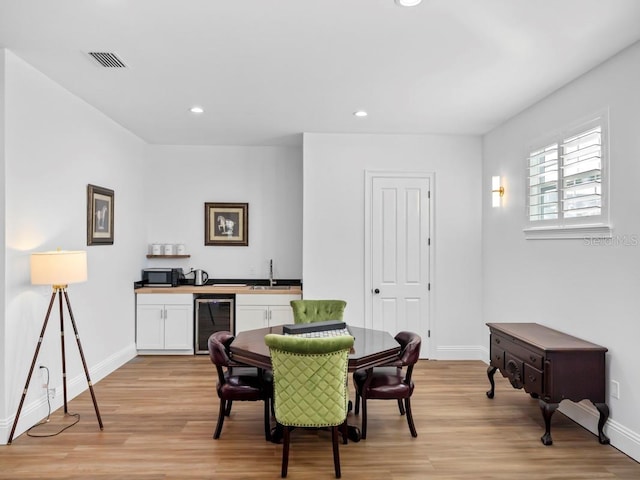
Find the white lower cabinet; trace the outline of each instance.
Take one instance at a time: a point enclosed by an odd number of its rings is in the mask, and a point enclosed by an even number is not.
[[[278,325],[294,323],[292,310],[289,301],[301,299],[301,295],[265,294],[236,294],[236,321],[235,330],[236,334],[243,331]]]
[[[136,313],[136,343],[138,352],[144,354],[193,354],[193,294],[137,294],[136,299],[137,304]]]

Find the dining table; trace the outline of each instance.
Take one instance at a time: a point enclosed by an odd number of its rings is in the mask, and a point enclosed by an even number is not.
[[[348,356],[348,371],[353,372],[360,369],[367,369],[391,363],[396,360],[400,352],[400,345],[389,332],[384,331],[348,325],[347,329],[354,338],[354,344]],[[283,334],[284,325],[278,325],[269,327],[239,332],[230,346],[230,352],[234,361],[266,370],[271,370],[271,362],[269,348],[265,345],[264,337],[268,334]],[[360,431],[358,427],[348,424],[348,438],[356,442],[360,440]],[[272,435],[272,441],[278,442],[280,438],[276,429]]]

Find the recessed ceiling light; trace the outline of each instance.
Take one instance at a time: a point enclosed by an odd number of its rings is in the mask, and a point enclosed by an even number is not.
[[[359,117],[365,117],[369,114],[367,112],[362,110],[358,110],[353,113],[354,116]]]
[[[405,7],[409,7],[416,6],[421,3],[422,0],[395,0],[395,3],[400,6]]]
[[[198,106],[195,106],[190,108],[190,112],[193,113],[197,114],[204,113],[204,109],[203,108]]]

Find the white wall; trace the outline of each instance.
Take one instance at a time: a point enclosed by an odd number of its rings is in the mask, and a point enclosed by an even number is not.
[[[52,288],[30,285],[29,258],[31,252],[56,249],[87,250],[89,279],[85,283],[69,285],[69,295],[86,359],[94,382],[134,356],[134,297],[132,285],[138,278],[142,259],[140,252],[145,240],[144,225],[139,221],[143,211],[140,181],[143,177],[144,143],[86,103],[78,99],[10,52],[6,51],[4,82],[5,107],[3,111],[5,143],[4,158],[6,196],[3,205],[6,233],[6,277],[1,287],[6,303],[0,323],[3,331],[1,350],[6,366],[0,387],[0,441],[5,443],[10,430],[50,298]],[[115,193],[115,242],[113,246],[86,246],[86,190],[89,183],[113,189]],[[50,367],[52,388],[62,386],[58,313],[54,308],[37,363]],[[16,435],[46,415],[45,398],[38,371],[32,381]],[[88,388],[76,346],[70,335],[67,339],[67,378],[70,397]],[[62,404],[61,392],[52,404],[55,409]],[[69,322],[65,330],[72,332]]]
[[[285,147],[148,146],[146,167],[145,220],[146,229],[144,251],[138,253],[143,257],[150,243],[184,243],[190,258],[186,260],[151,259],[148,266],[174,266],[184,268],[186,273],[190,267],[205,269],[212,278],[227,279],[268,278],[269,259],[273,259],[275,278],[301,279],[302,269],[302,153],[300,148]],[[240,202],[249,204],[249,246],[204,246],[204,202]]]
[[[5,134],[5,63],[6,57],[4,49],[0,49],[0,247],[0,251],[5,252],[6,245],[5,241],[6,237],[5,232],[6,190],[6,167]],[[0,312],[5,312],[5,303],[6,293],[3,287],[6,283],[5,254],[0,257]],[[0,351],[0,387],[5,385],[7,358],[4,347]],[[7,389],[2,388],[0,395],[0,430],[2,427],[2,419],[5,417],[4,412],[8,397]],[[2,345],[6,336],[6,322],[0,316],[0,345]],[[0,432],[0,443],[5,438]]]
[[[432,190],[432,200],[435,206],[432,246],[435,250],[434,277],[432,283],[433,318],[430,323],[432,338],[427,351],[430,358],[480,358],[478,347],[481,335],[478,324],[481,320],[481,199],[479,179],[481,175],[481,141],[479,137],[432,135],[364,135],[304,134],[304,170],[303,261],[304,295],[308,298],[342,298],[347,300],[349,323],[364,326],[364,250],[365,170],[417,171],[435,173],[435,184]]]
[[[483,250],[484,320],[496,322],[537,322],[607,347],[607,378],[620,382],[620,400],[608,396],[610,419],[605,429],[615,446],[636,459],[640,459],[640,418],[638,411],[640,396],[637,355],[640,327],[638,316],[640,309],[640,197],[637,192],[640,175],[640,90],[640,44],[636,44],[493,131],[484,138],[483,157]],[[522,232],[525,216],[525,164],[526,146],[535,137],[566,125],[607,106],[610,114],[611,215],[614,239],[601,245],[592,245],[584,240],[525,240]],[[591,405],[578,409],[569,402],[563,402],[561,409],[594,432],[598,417]],[[490,207],[490,179],[491,175],[503,175],[506,180],[505,206],[499,209]]]

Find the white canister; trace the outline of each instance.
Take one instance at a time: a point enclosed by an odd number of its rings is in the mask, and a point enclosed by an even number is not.
[[[165,244],[164,247],[164,255],[173,255],[174,253],[174,245],[172,244]]]
[[[163,251],[163,246],[160,244],[155,244],[155,243],[151,245],[151,254],[154,255],[161,255]]]
[[[186,253],[186,249],[184,244],[181,243],[176,245],[176,254],[179,255],[185,255]]]

